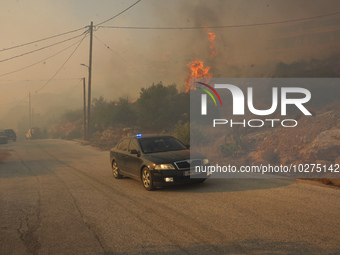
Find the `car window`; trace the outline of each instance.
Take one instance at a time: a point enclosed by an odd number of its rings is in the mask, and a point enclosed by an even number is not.
[[[128,149],[128,147],[130,140],[131,139],[127,138],[123,140],[117,145],[117,149],[124,151],[127,151]]]
[[[123,141],[122,139],[121,142],[120,140],[116,146],[118,150],[119,148],[120,150],[121,145]]]
[[[181,150],[185,150],[186,148],[182,143],[173,137],[151,137],[149,138],[143,138],[139,139],[141,147],[144,153],[150,153],[161,152],[170,151]]]
[[[138,143],[136,139],[131,139],[131,141],[129,147],[129,152],[132,150],[136,150],[137,152],[140,151]]]

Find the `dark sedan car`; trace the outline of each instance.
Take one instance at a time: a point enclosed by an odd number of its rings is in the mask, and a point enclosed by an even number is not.
[[[16,135],[15,131],[12,129],[8,129],[4,130],[4,131],[8,139],[9,140],[16,141],[17,138]]]
[[[136,136],[123,138],[115,147],[110,150],[110,161],[112,166],[113,176],[118,179],[125,175],[141,181],[146,190],[152,190],[157,187],[194,182],[203,182],[209,177],[210,173],[196,173],[193,169],[195,165],[200,166],[209,165],[209,160],[199,154],[190,154],[190,150],[178,140],[171,136],[146,136],[138,135]],[[190,175],[195,175],[194,178]]]
[[[0,131],[0,144],[7,144],[8,140],[8,139],[4,131]]]

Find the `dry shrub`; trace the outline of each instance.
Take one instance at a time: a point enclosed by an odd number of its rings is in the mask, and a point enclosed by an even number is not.
[[[277,152],[273,149],[266,149],[262,154],[262,159],[272,164],[280,163],[279,162],[279,156]]]

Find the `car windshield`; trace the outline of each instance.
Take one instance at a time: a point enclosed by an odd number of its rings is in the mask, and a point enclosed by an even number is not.
[[[185,145],[184,145],[179,141],[173,137],[150,137],[146,138],[141,138],[139,139],[142,150],[145,153],[150,153],[163,152],[170,151],[183,150],[187,149]]]

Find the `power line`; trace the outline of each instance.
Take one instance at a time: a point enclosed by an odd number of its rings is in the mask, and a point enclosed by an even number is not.
[[[74,91],[78,86],[82,80],[84,78],[77,78],[80,80],[78,82],[70,91],[65,97],[64,99],[67,99]]]
[[[79,85],[83,79],[84,78],[80,78],[78,82],[70,91],[66,96],[66,98],[70,96]]]
[[[115,54],[125,62],[137,72],[143,77],[147,80],[152,83],[152,81],[142,73],[134,66],[129,62],[121,56],[116,52],[112,50],[109,46],[99,39],[98,37],[94,36],[97,40],[103,44],[106,48]]]
[[[20,57],[36,52],[44,49],[49,48],[56,45],[72,40],[79,37],[83,35],[85,33],[78,35],[74,37],[72,37],[68,39],[55,43],[41,48],[31,51],[18,55],[11,57],[6,59],[0,60],[0,63],[3,62],[7,61]]]
[[[213,29],[233,28],[252,27],[259,26],[272,25],[288,23],[303,21],[322,18],[336,15],[340,14],[340,10],[339,12],[336,12],[322,15],[304,18],[294,19],[281,21],[267,22],[262,23],[246,24],[234,25],[212,26],[204,26],[184,27],[140,27],[136,26],[132,27],[122,26],[100,26],[97,28],[101,28],[122,29],[129,29],[150,30],[180,30],[201,29],[208,29],[206,28]]]
[[[52,36],[45,38],[30,42],[19,45],[18,45],[11,47],[0,50],[0,52],[1,52],[13,49],[20,47],[29,45],[35,43],[50,39],[58,37],[64,35],[71,33],[73,33],[81,30],[87,27],[84,27],[74,30],[66,32]]]
[[[1,74],[0,73],[0,77],[11,74],[21,71],[30,67],[34,66],[47,60],[63,52],[80,42],[82,40],[80,40],[74,43],[62,50],[50,56],[39,61],[35,63],[24,67],[7,73]]]
[[[36,82],[43,81],[47,81],[50,79],[42,79],[32,80],[27,79],[23,80],[0,80],[0,82],[4,82],[2,81],[9,82]],[[62,81],[75,80],[82,79],[80,78],[61,78],[59,79],[52,79],[55,81]],[[1,83],[0,85],[1,87]]]
[[[36,89],[36,93],[42,89],[46,86],[53,80],[55,80],[54,78],[62,69],[73,55],[75,52],[79,47],[85,38],[86,38],[87,34],[85,34],[83,38],[79,41],[78,41],[79,43],[72,53],[71,54],[56,73],[52,76],[52,78],[47,81],[44,85],[37,90]],[[9,112],[13,110],[14,108],[18,106],[28,98],[29,96],[27,95],[14,106],[10,108]],[[72,45],[63,50],[63,51],[74,45],[73,43]],[[56,54],[51,56],[51,57],[56,55],[62,52],[62,51]]]
[[[102,22],[95,25],[96,26],[102,25],[103,24],[119,16],[125,12],[130,9],[141,1],[142,0],[139,0],[137,1],[133,4],[119,13],[112,17]]]
[[[79,47],[87,35],[87,33],[82,39],[77,46],[66,60],[63,64],[51,78],[52,79],[50,79],[42,86],[38,89],[37,88],[36,93],[38,92],[50,83],[54,78],[62,69],[73,55]]]
[[[37,40],[22,44],[14,46],[0,50],[0,52],[1,52],[17,48],[40,42],[46,40],[47,40],[61,36],[76,32],[84,29],[88,27],[86,26],[84,27],[66,32],[55,35]],[[130,9],[142,0],[138,0],[133,4],[119,13],[112,17],[102,22],[97,24],[98,25],[104,24],[105,23],[119,16]]]

